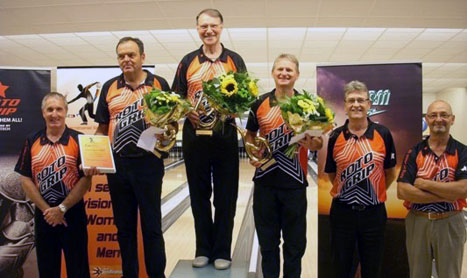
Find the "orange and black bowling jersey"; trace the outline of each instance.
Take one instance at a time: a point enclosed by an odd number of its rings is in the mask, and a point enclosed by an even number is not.
[[[270,145],[275,163],[264,170],[257,167],[253,181],[257,184],[279,188],[300,188],[308,185],[306,178],[307,172],[308,150],[303,147],[299,146],[298,154],[290,158],[284,153],[288,146],[290,140],[294,134],[292,130],[288,129],[286,124],[283,119],[280,108],[277,104],[275,96],[275,90],[263,95],[252,105],[249,116],[246,128],[250,131],[255,132],[259,131],[260,136],[265,137]]]
[[[203,81],[208,81],[217,76],[230,71],[237,72],[242,72],[246,71],[246,67],[242,58],[236,53],[222,46],[222,52],[219,58],[213,61],[204,55],[202,47],[186,55],[179,64],[172,86],[172,90],[180,94],[189,100],[193,106],[195,106],[203,89],[202,84]],[[211,113],[211,116],[200,115],[200,119],[202,122],[209,123],[214,119],[215,115]],[[208,104],[206,98],[202,98],[202,103],[208,112],[211,109]]]
[[[108,134],[112,143],[112,147],[114,151],[122,156],[138,156],[143,155],[148,152],[136,146],[141,133],[147,128],[144,118],[143,111],[143,95],[149,93],[153,87],[166,91],[170,90],[167,81],[163,78],[146,71],[148,78],[134,90],[125,82],[123,74],[107,81],[104,85],[100,96],[95,119],[96,122],[109,125],[109,130]]]
[[[41,195],[48,204],[54,206],[60,204],[66,197],[78,181],[84,174],[79,170],[80,158],[78,139],[78,132],[67,127],[58,142],[53,143],[47,138],[45,129],[28,136],[22,150],[18,161],[14,170],[23,176],[30,177],[38,188]]]
[[[351,133],[348,128],[348,121],[342,126],[334,130],[331,134],[328,143],[327,159],[325,169],[325,173],[337,173],[331,191],[331,195],[342,202],[349,204],[374,205],[384,202],[386,198],[385,169],[391,168],[396,165],[396,155],[395,148],[392,136],[390,132],[387,128],[368,119],[368,127],[365,133],[360,137]]]
[[[398,181],[408,183],[413,185],[416,178],[421,178],[441,182],[451,182],[467,178],[467,147],[450,136],[445,152],[441,156],[437,156],[430,148],[428,142],[428,138],[419,143],[408,151],[404,159]],[[428,212],[442,212],[460,210],[467,206],[466,199],[460,199],[455,202],[444,202],[420,204],[416,203],[411,203],[405,200],[404,205],[409,209]]]

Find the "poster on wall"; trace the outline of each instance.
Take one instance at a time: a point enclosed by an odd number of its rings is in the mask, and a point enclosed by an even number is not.
[[[36,257],[34,250],[34,205],[27,198],[21,187],[19,175],[14,170],[19,154],[27,136],[31,133],[45,127],[41,112],[41,100],[46,93],[50,92],[51,84],[51,69],[1,69],[0,71],[0,277],[5,278],[34,277],[38,276],[37,270]]]
[[[114,224],[112,208],[107,180],[105,175],[93,176],[92,184],[84,198],[88,222],[88,249],[91,277],[112,278],[117,277],[121,277],[121,255],[118,244],[117,237],[117,230]],[[66,122],[67,126],[86,134],[94,134],[98,124],[94,122],[94,118],[97,107],[101,89],[105,82],[110,79],[121,74],[121,69],[117,67],[66,67],[57,69],[57,91],[65,95],[69,106]],[[140,260],[139,265],[144,268],[142,239],[139,231],[138,247]],[[154,66],[144,66],[144,69],[154,73]],[[62,259],[62,277],[66,277],[64,261]],[[141,271],[139,277],[143,277],[144,271]]]
[[[396,170],[398,174],[403,157],[407,150],[421,140],[422,90],[422,70],[421,63],[402,63],[396,64],[337,65],[317,67],[317,92],[324,98],[336,114],[336,122],[338,126],[343,125],[346,119],[344,108],[344,85],[353,80],[363,81],[368,87],[371,105],[368,115],[371,120],[385,126],[391,131],[395,144],[397,161]],[[396,181],[388,188],[386,206],[388,217],[386,228],[385,241],[384,262],[382,268],[383,277],[408,277],[408,265],[405,247],[405,236],[404,219],[407,212],[402,201],[396,198]],[[328,138],[326,138],[318,157],[318,242],[318,277],[333,277],[333,265],[331,260],[329,220],[329,212],[332,200],[330,192],[332,186],[324,172]],[[356,261],[353,267],[357,273],[358,262]]]

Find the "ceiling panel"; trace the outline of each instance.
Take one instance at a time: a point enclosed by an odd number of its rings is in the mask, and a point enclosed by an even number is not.
[[[144,43],[147,56],[146,63],[157,65],[162,76],[171,78],[181,58],[201,45],[196,28],[195,16],[201,8],[216,7],[224,13],[225,27],[222,39],[225,46],[241,54],[251,70],[261,76],[261,82],[269,90],[273,84],[270,74],[270,66],[275,57],[282,52],[294,53],[299,57],[302,73],[297,86],[312,88],[316,85],[314,64],[319,63],[347,63],[423,60],[424,90],[431,93],[449,86],[465,86],[467,78],[467,0],[457,0],[442,1],[436,0],[356,0],[351,2],[344,0],[293,0],[285,2],[276,0],[235,1],[235,5],[229,0],[137,0],[133,1],[111,0],[97,2],[89,0],[0,0],[0,66],[35,66],[116,65],[115,45],[122,36],[140,37]]]

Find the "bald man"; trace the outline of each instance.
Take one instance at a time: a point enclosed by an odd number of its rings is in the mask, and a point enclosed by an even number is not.
[[[466,237],[466,230],[462,210],[466,207],[467,187],[467,147],[450,136],[450,128],[454,123],[455,117],[452,113],[451,106],[445,101],[437,100],[430,104],[425,117],[430,130],[430,136],[409,150],[405,157],[398,180],[398,198],[404,200],[404,204],[409,211],[405,220],[406,230],[406,242],[411,278],[426,277],[431,277],[433,259],[435,259],[438,277],[461,278],[464,244]]]

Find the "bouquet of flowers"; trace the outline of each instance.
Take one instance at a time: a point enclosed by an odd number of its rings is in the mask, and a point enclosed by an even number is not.
[[[154,87],[151,92],[143,96],[144,102],[144,116],[147,123],[160,129],[163,131],[164,139],[156,143],[156,148],[162,151],[168,151],[175,144],[178,127],[174,127],[174,124],[187,113],[191,110],[191,105],[177,94],[172,92],[168,92],[162,91]],[[168,145],[163,145],[163,141],[169,141]]]
[[[334,124],[334,113],[330,108],[326,107],[325,102],[320,96],[304,91],[304,94],[296,95],[279,104],[282,114],[282,116],[288,127],[294,131],[295,135],[292,139],[289,146],[286,151],[287,156],[292,157],[298,148],[298,144],[297,141],[305,137],[305,133],[313,136],[317,136],[327,132],[327,131],[331,130]]]
[[[243,113],[249,109],[251,105],[256,99],[258,94],[257,79],[252,79],[248,73],[246,72],[239,73],[230,71],[230,72],[223,74],[203,83],[203,91],[206,95],[210,104],[220,115],[223,122],[230,115]]]

